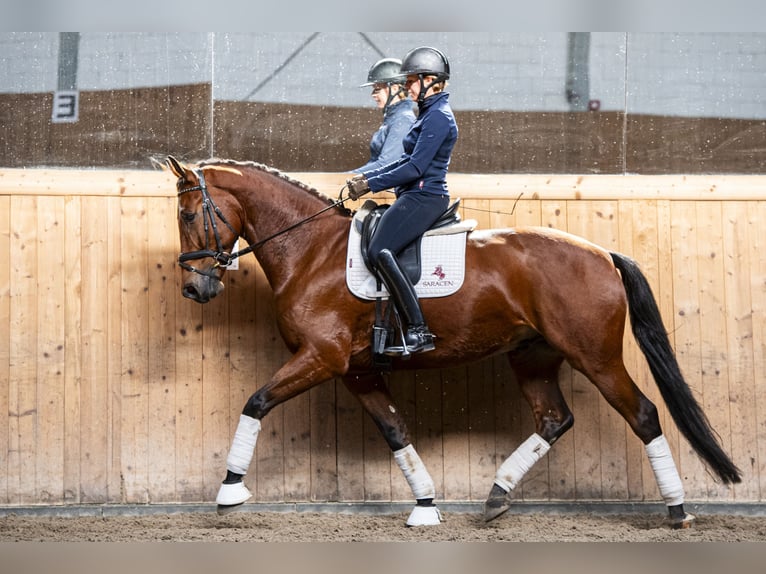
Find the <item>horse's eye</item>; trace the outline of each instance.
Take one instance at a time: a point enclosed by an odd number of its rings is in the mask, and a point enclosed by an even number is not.
[[[181,211],[181,216],[184,222],[188,223],[192,223],[195,219],[197,214],[195,213],[197,212],[189,212]]]

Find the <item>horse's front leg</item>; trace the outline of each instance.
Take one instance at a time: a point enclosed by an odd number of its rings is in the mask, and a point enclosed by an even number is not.
[[[435,495],[434,482],[408,438],[406,424],[394,402],[386,383],[380,374],[367,374],[356,376],[345,376],[343,382],[353,395],[358,399],[365,410],[371,417],[392,451],[394,458],[408,483],[416,500],[416,505],[406,521],[406,526],[425,526],[436,525],[441,522],[441,514],[433,502]]]
[[[274,375],[271,381],[253,394],[247,401],[240,418],[227,459],[227,474],[220,487],[216,500],[219,514],[226,514],[247,501],[252,495],[243,482],[243,478],[247,472],[252,461],[263,417],[276,406],[339,374],[339,369],[345,370],[345,366],[340,366],[336,369],[318,359],[318,354],[314,352],[300,351]]]

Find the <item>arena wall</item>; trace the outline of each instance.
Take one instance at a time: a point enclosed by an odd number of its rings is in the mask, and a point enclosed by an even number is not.
[[[112,170],[1,169],[0,174],[0,472],[0,506],[212,502],[223,477],[227,450],[244,402],[288,356],[275,328],[271,290],[254,258],[243,258],[239,270],[227,272],[225,294],[203,307],[181,297],[174,179],[164,171]],[[762,376],[766,362],[766,267],[762,254],[766,246],[766,199],[762,175],[491,175],[454,173],[448,177],[453,197],[462,197],[463,217],[478,219],[481,228],[539,224],[567,230],[636,258],[650,280],[684,373],[725,446],[744,473],[744,482],[731,489],[720,486],[678,434],[631,336],[625,337],[626,362],[638,386],[657,404],[690,501],[763,502],[766,497],[766,385]],[[411,500],[409,489],[379,433],[340,382],[331,381],[279,407],[267,416],[247,481],[257,502],[336,501],[346,502]],[[410,427],[413,441],[435,480],[438,500],[480,501],[485,499],[498,464],[533,431],[531,412],[521,398],[503,358],[455,369],[393,374],[389,382]],[[522,501],[654,501],[660,498],[641,443],[583,376],[564,365],[560,383],[576,419],[574,427],[529,474],[515,495]],[[290,174],[335,197],[345,177],[338,173],[301,172]]]

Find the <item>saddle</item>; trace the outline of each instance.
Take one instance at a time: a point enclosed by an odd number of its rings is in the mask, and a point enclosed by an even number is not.
[[[467,233],[476,227],[478,221],[472,220],[461,221],[458,211],[460,202],[458,198],[423,235],[409,244],[397,257],[419,298],[448,296],[456,292],[462,286],[465,274],[465,253]],[[375,322],[373,326],[372,341],[373,365],[388,370],[391,366],[391,357],[384,352],[393,345],[397,335],[403,338],[403,327],[398,315],[387,302],[389,295],[381,279],[377,276],[369,262],[368,247],[382,216],[389,205],[378,205],[374,200],[367,200],[355,214],[349,233],[346,267],[346,279],[349,290],[357,297],[375,301]]]
[[[372,200],[367,200],[359,210],[367,214],[360,220],[356,220],[361,238],[360,243],[362,257],[366,267],[372,272],[375,272],[369,260],[368,247],[381,218],[390,205],[386,204],[379,205]],[[421,247],[423,236],[422,234],[408,245],[397,255],[397,259],[413,285],[417,284],[420,280],[422,271],[421,260]],[[457,199],[449,207],[425,233],[460,223],[461,219],[458,210],[461,199]]]

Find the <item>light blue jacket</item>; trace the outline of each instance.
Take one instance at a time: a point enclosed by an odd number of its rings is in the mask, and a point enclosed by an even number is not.
[[[384,112],[383,123],[373,135],[370,144],[370,160],[364,165],[351,171],[358,173],[376,169],[399,159],[403,153],[403,147],[402,140],[409,131],[416,119],[414,111],[415,103],[409,99],[405,99],[387,106]]]

